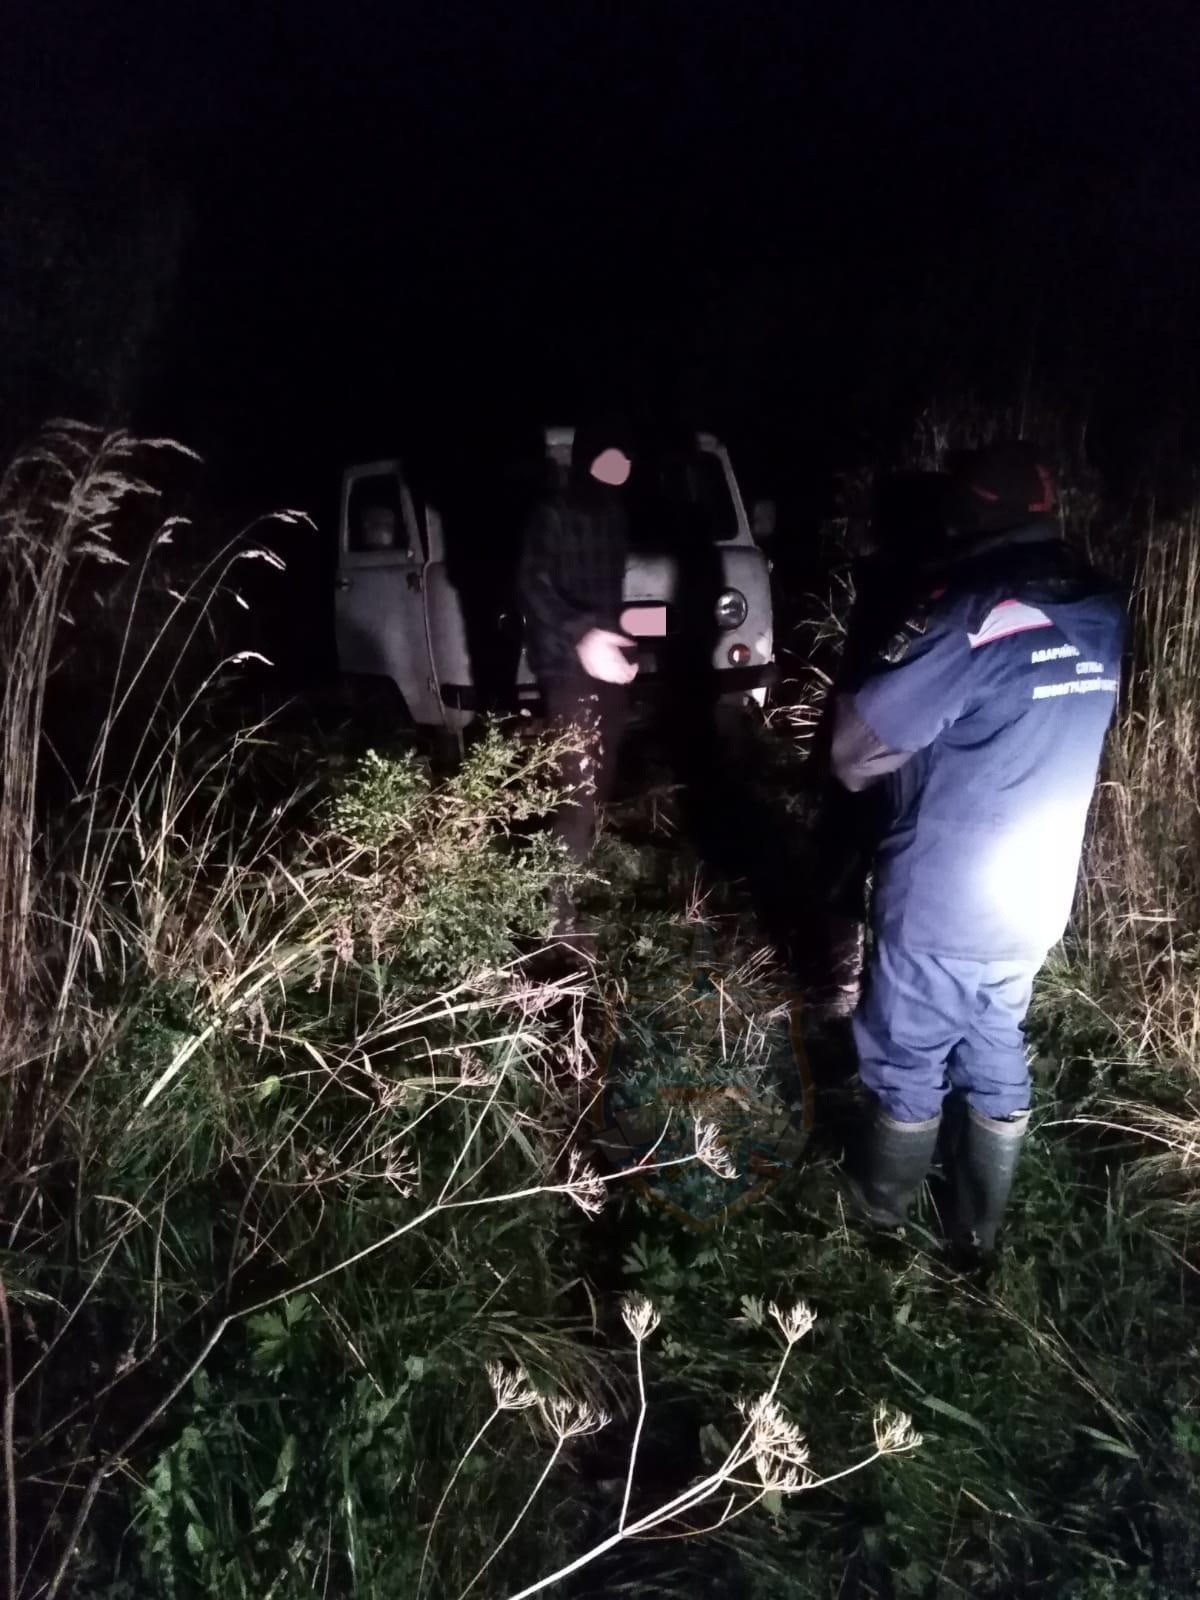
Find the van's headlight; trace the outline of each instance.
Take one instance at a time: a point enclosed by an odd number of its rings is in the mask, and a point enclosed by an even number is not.
[[[728,589],[720,594],[715,604],[715,616],[718,626],[723,630],[732,630],[742,625],[748,615],[748,604],[744,595],[735,589]]]

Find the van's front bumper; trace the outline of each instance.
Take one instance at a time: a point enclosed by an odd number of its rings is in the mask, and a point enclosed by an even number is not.
[[[766,690],[778,680],[778,666],[773,662],[712,670],[704,691],[711,699]],[[636,702],[652,703],[666,700],[675,687],[659,674],[640,672],[631,685],[631,697]],[[483,699],[474,686],[442,683],[439,690],[443,704],[455,710],[475,712],[483,709]],[[540,690],[534,682],[522,682],[515,685],[515,707],[532,708],[541,702]]]

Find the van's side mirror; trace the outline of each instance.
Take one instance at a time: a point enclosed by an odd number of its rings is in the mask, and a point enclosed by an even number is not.
[[[769,542],[776,530],[776,503],[770,499],[763,499],[755,502],[752,509],[751,522],[751,529],[754,540],[759,543]]]

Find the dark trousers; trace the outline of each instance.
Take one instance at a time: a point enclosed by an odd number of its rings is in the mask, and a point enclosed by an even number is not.
[[[587,747],[564,758],[560,770],[563,784],[576,792],[557,811],[553,825],[555,835],[564,841],[572,857],[582,864],[595,842],[598,810],[610,799],[615,782],[619,747],[628,717],[628,688],[604,683],[583,676],[545,681],[541,687],[548,721],[552,728],[582,730]]]

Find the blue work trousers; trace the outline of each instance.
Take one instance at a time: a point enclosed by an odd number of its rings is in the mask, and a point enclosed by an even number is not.
[[[1030,1107],[1030,1080],[1023,1027],[1038,966],[1030,961],[975,961],[908,951],[885,940],[877,940],[868,969],[863,998],[852,1022],[862,1081],[877,1097],[885,1114],[900,1122],[920,1122],[938,1115],[950,1089],[962,1091],[970,1105],[989,1118],[1003,1118]]]

